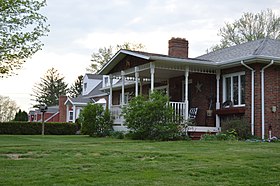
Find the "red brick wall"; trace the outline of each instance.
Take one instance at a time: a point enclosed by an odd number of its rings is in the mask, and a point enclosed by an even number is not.
[[[66,122],[67,113],[65,112],[67,112],[66,107],[67,106],[63,104],[66,102],[67,98],[67,96],[60,96],[59,99],[59,122]]]
[[[206,115],[206,110],[208,110],[210,101],[210,97],[211,93],[213,95],[212,102],[212,109],[215,110],[216,102],[216,75],[203,74],[199,73],[191,73],[189,76],[189,80],[193,81],[188,85],[189,93],[189,102],[190,108],[193,107],[198,107],[199,109],[197,115],[196,122],[198,126],[215,126],[215,121],[214,114],[212,118],[207,118]],[[172,101],[176,101],[181,102],[183,97],[182,92],[183,94],[182,87],[182,83],[185,79],[184,75],[179,77],[172,78],[169,80],[170,100]],[[201,88],[201,92],[198,91],[196,87],[197,83],[202,84]]]
[[[274,65],[264,70],[265,78],[265,136],[268,137],[268,130],[270,125],[272,128],[272,135],[280,137],[280,126],[279,119],[280,112],[279,108],[280,98],[280,87],[279,89],[280,81],[280,67]],[[272,106],[276,106],[277,109],[276,112],[272,112]]]
[[[169,48],[168,55],[174,57],[184,58],[188,58],[188,41],[184,38],[173,38],[169,40]]]
[[[279,105],[280,101],[280,66],[273,65],[265,70],[265,87],[264,91],[265,95],[265,137],[268,137],[268,129],[270,125],[272,128],[272,135],[280,137],[280,109]],[[266,64],[255,63],[255,64],[248,65],[255,70],[255,77],[254,75],[255,81],[254,85],[255,91],[254,96],[254,126],[255,124],[254,133],[255,135],[261,137],[262,133],[262,116],[261,118],[262,113],[261,108],[262,108],[261,99],[261,70]],[[223,70],[221,75],[231,73],[245,71],[245,76],[246,74],[245,81],[246,79],[245,86],[245,112],[244,116],[248,122],[251,128],[251,70],[241,66],[239,67]],[[277,108],[275,113],[272,112],[272,106],[276,106]],[[221,77],[221,83],[220,85],[222,93],[222,75]],[[221,96],[221,103],[222,101],[222,94]]]

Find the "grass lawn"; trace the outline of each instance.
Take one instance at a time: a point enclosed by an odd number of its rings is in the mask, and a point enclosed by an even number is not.
[[[0,185],[125,185],[197,185],[269,185],[280,185],[280,143],[222,142],[188,141],[166,142],[137,141],[112,139],[92,138],[85,136],[16,136],[0,135]]]

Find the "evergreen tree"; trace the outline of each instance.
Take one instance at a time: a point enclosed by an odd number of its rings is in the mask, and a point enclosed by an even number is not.
[[[59,96],[63,95],[67,95],[66,94],[68,90],[67,87],[67,83],[65,83],[64,78],[58,72],[58,71],[53,68],[50,68],[46,73],[42,79],[41,77],[41,82],[36,84],[35,85],[33,89],[34,94],[32,96],[36,98],[34,100],[38,103],[36,104],[41,105],[43,103],[47,105],[47,106],[51,106],[58,105],[59,101]]]
[[[38,40],[43,36],[44,36],[49,32],[48,25],[45,25],[47,18],[38,12],[43,7],[47,5],[45,0],[40,1],[32,0],[1,0],[0,3],[0,69],[0,77],[2,77],[13,74],[15,69],[19,69],[26,59],[30,57],[35,53],[42,48],[43,44]]]
[[[70,87],[69,92],[70,97],[76,97],[80,95],[81,95],[82,91],[83,83],[82,85],[83,81],[83,76],[82,75],[78,76],[78,77],[72,86]]]
[[[15,121],[28,121],[28,116],[27,112],[23,111],[22,112],[20,108],[19,110],[16,114],[14,120]]]

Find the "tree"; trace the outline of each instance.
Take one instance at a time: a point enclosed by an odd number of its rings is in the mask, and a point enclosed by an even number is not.
[[[39,39],[43,36],[46,36],[47,32],[49,32],[48,25],[45,25],[47,18],[38,12],[43,7],[47,5],[45,0],[40,1],[32,0],[1,0],[0,3],[0,77],[2,77],[13,74],[14,70],[19,69],[25,61],[28,58],[41,49],[43,45]]]
[[[83,76],[81,75],[79,76],[78,77],[74,83],[70,88],[69,91],[69,95],[72,97],[77,97],[77,96],[81,95],[82,91],[83,83],[82,85],[83,81]]]
[[[280,39],[280,17],[277,17],[269,8],[265,11],[260,11],[262,12],[254,14],[248,12],[243,14],[240,19],[236,20],[232,23],[226,23],[224,27],[220,28],[218,35],[222,37],[219,44],[213,46],[210,50],[214,51],[223,48],[229,47],[235,45],[241,44],[250,41],[252,41],[268,37],[272,39]]]
[[[28,121],[28,116],[27,112],[23,111],[22,112],[20,108],[19,110],[15,115],[14,121]]]
[[[132,43],[126,42],[122,44],[118,44],[115,48],[117,50],[114,50],[114,47],[110,46],[107,48],[108,47],[99,48],[98,52],[94,52],[91,57],[93,58],[91,60],[92,62],[89,68],[86,70],[92,73],[97,73],[102,67],[106,63],[110,60],[115,52],[121,49],[132,50],[142,50],[146,47],[143,44],[139,43]]]
[[[59,101],[59,96],[64,95],[66,95],[67,91],[68,91],[67,86],[68,86],[64,81],[64,77],[61,76],[58,72],[58,71],[53,68],[50,68],[46,73],[42,79],[41,77],[41,82],[35,84],[33,90],[34,94],[32,96],[36,97],[35,98],[34,100],[40,105],[43,103],[49,106],[51,106],[58,105]]]
[[[5,97],[0,95],[0,122],[4,122],[13,120],[16,112],[18,109],[18,108],[15,101],[11,100],[9,97]]]

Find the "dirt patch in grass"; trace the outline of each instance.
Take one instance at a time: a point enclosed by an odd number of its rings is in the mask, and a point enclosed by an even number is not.
[[[16,160],[29,159],[34,159],[42,157],[48,155],[46,154],[35,154],[32,152],[29,152],[25,153],[14,153],[0,154],[0,156],[5,157],[12,160]]]

